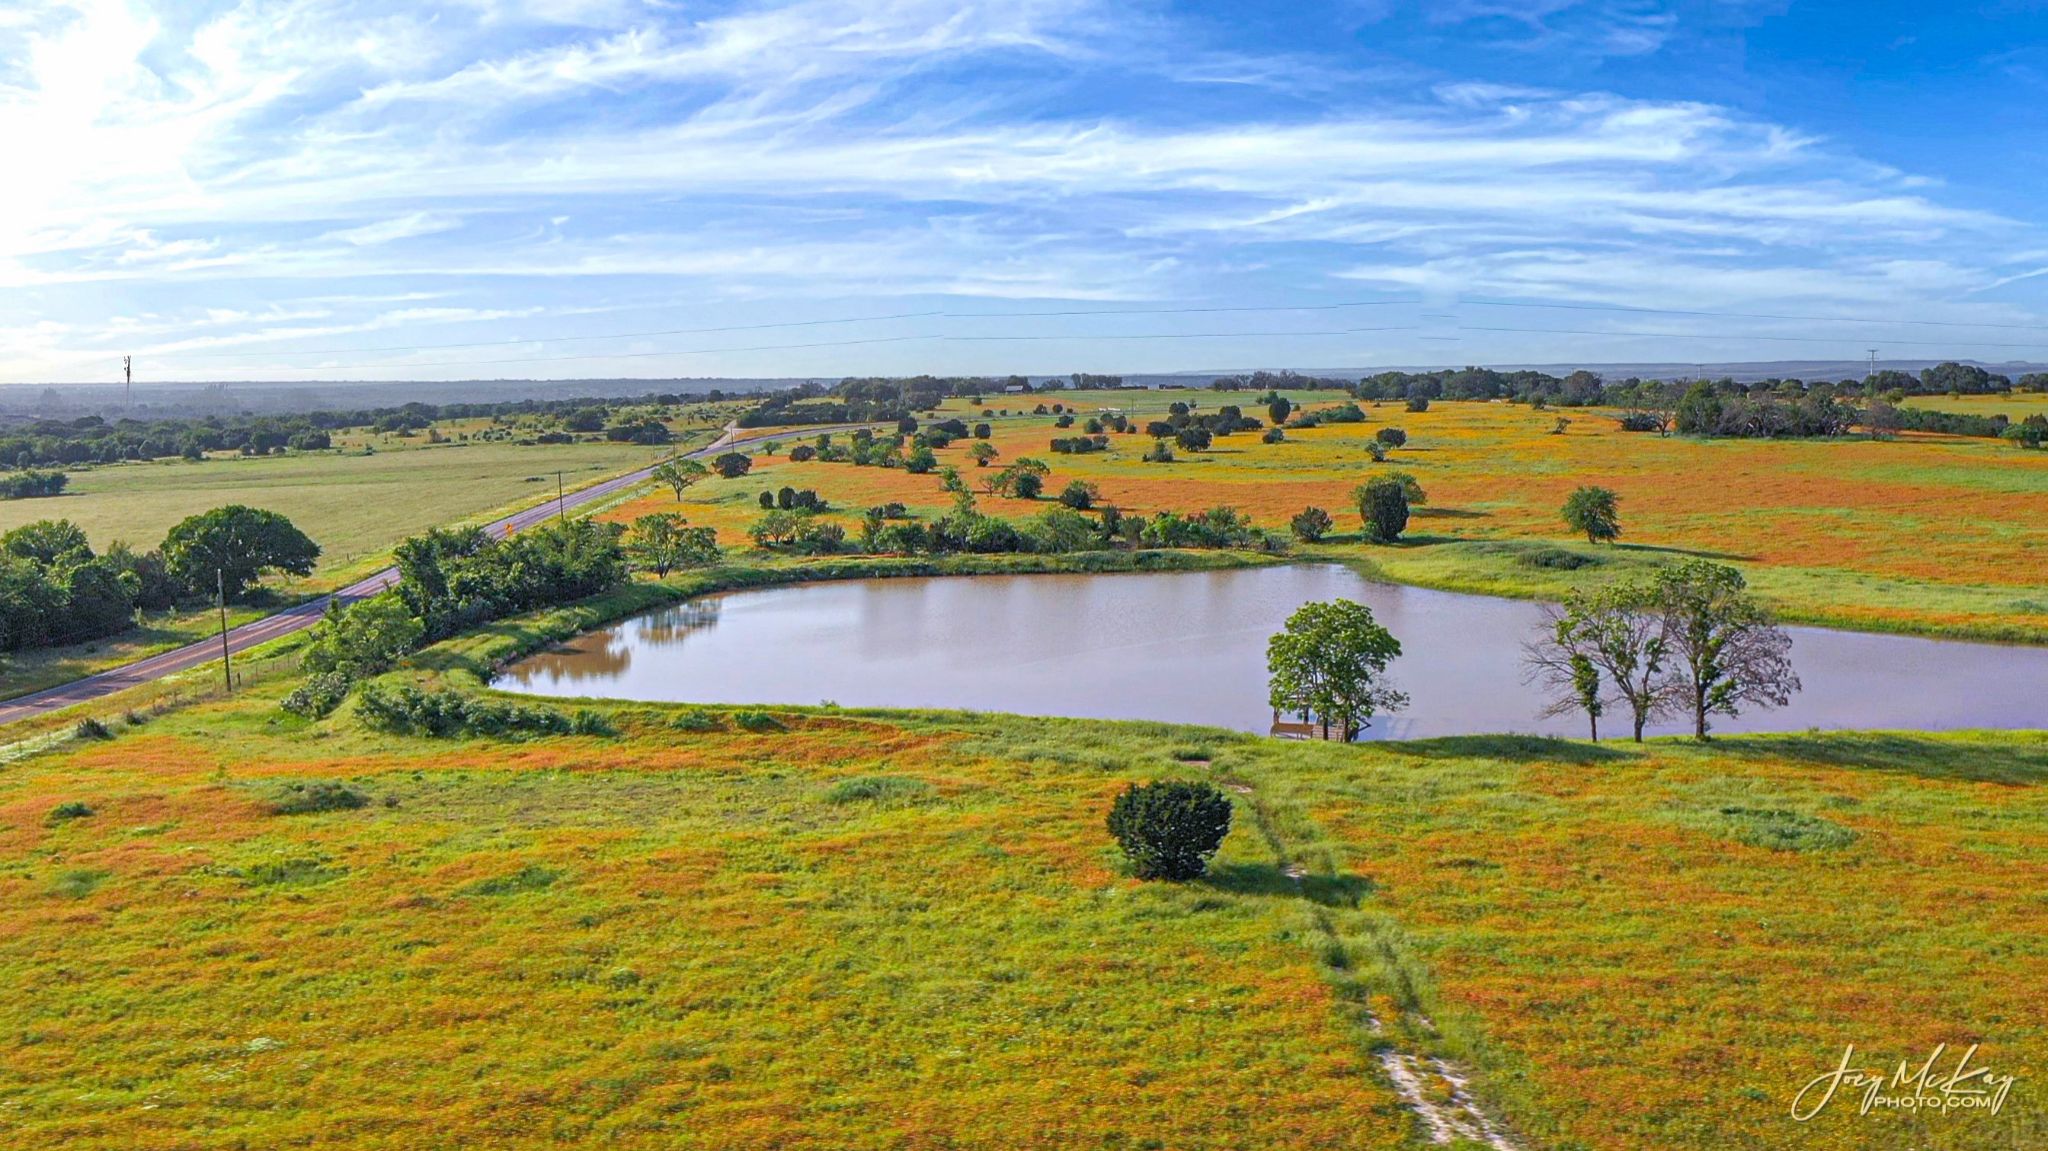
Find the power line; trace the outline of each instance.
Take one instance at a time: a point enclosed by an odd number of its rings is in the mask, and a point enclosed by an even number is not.
[[[1666,309],[1637,306],[1605,305],[1585,303],[1507,301],[1474,298],[1459,301],[1477,306],[1511,308],[1578,310],[1610,312],[1812,322],[1833,322],[1867,324],[1911,325],[1968,328],[1972,327],[2027,331],[2048,331],[2043,325],[1991,322],[1932,320],[1744,312],[1688,309]]]

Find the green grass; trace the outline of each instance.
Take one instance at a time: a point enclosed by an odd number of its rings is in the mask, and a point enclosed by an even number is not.
[[[105,465],[73,472],[68,492],[56,498],[0,502],[0,531],[43,518],[67,518],[84,528],[96,549],[122,539],[139,548],[155,547],[178,520],[221,505],[243,503],[283,513],[324,548],[309,588],[326,588],[373,569],[399,540],[430,528],[482,517],[495,510],[539,502],[554,495],[558,468],[571,488],[658,460],[668,450],[615,444],[518,445],[505,442],[384,447],[371,454],[324,452],[248,458],[212,458],[198,462],[171,460]]]

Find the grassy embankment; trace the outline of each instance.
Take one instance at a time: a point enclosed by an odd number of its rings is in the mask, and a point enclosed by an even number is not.
[[[556,445],[485,442],[428,444],[424,433],[410,438],[357,432],[341,435],[333,451],[246,458],[221,456],[201,461],[169,460],[96,466],[72,472],[72,484],[61,497],[0,502],[0,532],[40,519],[69,519],[85,530],[96,549],[122,539],[139,548],[155,547],[172,526],[187,516],[239,502],[283,513],[324,548],[319,565],[309,578],[271,580],[262,602],[231,609],[229,623],[236,624],[364,577],[387,563],[392,545],[431,527],[486,521],[551,498],[556,492],[556,470],[571,489],[652,463],[677,449],[590,442]],[[190,642],[218,627],[217,614],[205,609],[148,617],[142,627],[109,640],[10,654],[0,673],[0,699],[59,684]],[[699,421],[676,424],[683,447],[711,441],[719,429]],[[483,430],[488,421],[450,422],[446,435]]]
[[[1789,620],[1863,629],[2048,643],[2048,455],[1982,439],[1913,435],[1891,442],[1702,440],[1621,432],[1606,414],[1590,410],[1542,411],[1507,404],[1439,402],[1415,414],[1397,404],[1367,405],[1368,422],[1288,432],[1288,442],[1272,446],[1242,433],[1167,465],[1141,462],[1148,436],[1113,437],[1111,452],[1073,456],[1050,453],[1047,440],[1083,431],[1054,429],[1050,415],[992,420],[1001,462],[1031,455],[1053,466],[1044,500],[981,499],[983,510],[1009,516],[1036,515],[1073,478],[1095,483],[1109,502],[1138,513],[1232,504],[1275,530],[1307,504],[1330,510],[1343,533],[1307,553],[1345,560],[1392,580],[1473,592],[1537,598],[1649,568],[1681,555],[1703,555],[1736,565]],[[753,475],[692,488],[680,510],[737,544],[758,512],[757,493],[786,485],[819,490],[852,526],[863,507],[894,500],[923,515],[941,514],[950,503],[936,476],[778,458],[759,458]],[[1430,493],[1399,547],[1363,546],[1347,493],[1371,474],[1393,468],[1412,472]],[[1254,410],[1250,394],[1087,392],[984,399],[1017,411],[1041,400],[1157,416],[1173,400],[1195,400],[1205,411],[1230,401]],[[1625,533],[1619,547],[1595,547],[1573,539],[1557,513],[1567,493],[1584,483],[1618,491]],[[1363,443],[1384,425],[1402,427],[1411,439],[1383,465],[1366,458]],[[667,492],[653,490],[606,513],[616,519],[676,507]],[[941,461],[978,480],[963,440],[938,452]],[[1552,566],[1558,549],[1592,562],[1575,570]],[[946,413],[976,420],[978,412],[954,400]],[[1563,434],[1550,434],[1560,416],[1571,421]]]
[[[281,677],[0,768],[0,975],[22,992],[0,1001],[0,1136],[28,1146],[528,1147],[582,1140],[627,1147],[1416,1147],[1416,1123],[1379,1067],[1382,1049],[1453,1059],[1525,1146],[1626,1151],[1798,1146],[1948,1151],[2038,1145],[2048,1134],[2039,1083],[2048,1072],[2048,737],[1835,734],[1624,746],[1481,738],[1353,747],[1290,744],[1200,728],[929,713],[600,705],[617,734],[524,741],[411,739],[365,732],[347,712],[310,724],[278,714]],[[1875,1062],[1921,1056],[1935,1042],[1984,1044],[1978,1061],[2021,1080],[2001,1117],[1858,1115],[1840,1104],[1806,1126],[1787,1118],[1792,1094],[1854,1043]],[[1127,780],[1172,774],[1230,787],[1237,823],[1210,878],[1185,886],[1127,879],[1100,827],[1109,800]],[[476,691],[474,673],[552,636],[689,589],[638,585],[606,600],[498,625],[424,653],[401,675]],[[346,780],[372,801],[360,810],[276,816],[271,802],[314,780]]]

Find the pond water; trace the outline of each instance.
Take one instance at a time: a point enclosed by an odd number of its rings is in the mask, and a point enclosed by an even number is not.
[[[1583,717],[1540,718],[1540,694],[1522,681],[1521,644],[1541,626],[1535,603],[1372,583],[1336,565],[1304,564],[1213,572],[953,577],[832,582],[709,596],[623,622],[519,662],[503,672],[498,687],[542,695],[717,703],[839,704],[851,707],[936,707],[1095,718],[1164,720],[1266,732],[1274,719],[1264,697],[1266,640],[1301,603],[1344,597],[1366,604],[1405,647],[1389,676],[1412,700],[1405,711],[1375,719],[1365,738],[1411,738],[1482,733],[1586,734]],[[2009,647],[1793,627],[1793,661],[1806,687],[1789,708],[1715,719],[1715,731],[1795,731],[1810,728],[2048,728],[2048,648]],[[1625,720],[1611,711],[1602,735],[1625,734]]]

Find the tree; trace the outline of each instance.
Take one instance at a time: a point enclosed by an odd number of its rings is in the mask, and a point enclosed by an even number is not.
[[[1095,485],[1077,479],[1070,482],[1061,492],[1059,500],[1065,507],[1079,511],[1089,510],[1099,498],[1099,491]]]
[[[716,457],[712,462],[712,467],[722,478],[733,479],[746,475],[751,470],[751,460],[749,456],[736,452],[727,452]]]
[[[1333,527],[1333,521],[1328,512],[1319,507],[1309,506],[1293,517],[1290,522],[1292,533],[1300,540],[1311,543],[1319,541]]]
[[[69,520],[45,520],[36,521],[11,530],[0,536],[0,552],[33,562],[46,568],[73,556],[92,557],[88,538],[83,530]]]
[[[1396,542],[1407,525],[1410,509],[1404,486],[1399,480],[1388,475],[1371,479],[1354,489],[1353,495],[1369,540],[1378,543]]]
[[[1174,435],[1175,443],[1184,450],[1193,451],[1207,450],[1212,444],[1212,433],[1206,428],[1199,425],[1191,424],[1179,429]]]
[[[1546,624],[1539,638],[1523,646],[1530,679],[1552,691],[1552,702],[1543,714],[1556,715],[1585,708],[1597,724],[1597,715],[1586,705],[1586,667],[1590,667],[1630,709],[1634,739],[1641,743],[1647,723],[1668,709],[1668,647],[1654,595],[1642,584],[1622,584],[1595,592],[1573,591],[1562,604],[1545,606]],[[1596,697],[1593,706],[1605,709]]]
[[[1584,533],[1590,543],[1613,542],[1621,533],[1618,515],[1618,497],[1611,489],[1595,486],[1580,486],[1570,494],[1562,509],[1562,518],[1575,531]]]
[[[1399,482],[1410,508],[1427,505],[1427,495],[1417,479],[1409,473],[1402,471],[1389,472],[1386,478]]]
[[[1385,682],[1385,668],[1401,651],[1401,644],[1375,621],[1369,607],[1343,599],[1322,603],[1308,603],[1295,611],[1268,644],[1269,700],[1274,709],[1315,717],[1327,738],[1334,723],[1345,741],[1350,741],[1380,711],[1403,707],[1408,698]]]
[[[1199,782],[1163,780],[1128,786],[1113,803],[1106,825],[1141,879],[1189,880],[1200,876],[1230,830],[1232,806],[1227,796],[1211,785]]]
[[[1038,498],[1043,489],[1043,478],[1040,474],[1029,471],[1020,471],[1013,476],[1010,485],[1010,493],[1014,498],[1030,500]]]
[[[1386,447],[1395,448],[1404,446],[1407,441],[1407,435],[1403,429],[1396,427],[1383,427],[1376,430],[1374,438],[1376,442]]]
[[[1746,581],[1736,569],[1695,558],[1659,571],[1653,588],[1673,662],[1672,698],[1693,717],[1695,738],[1707,739],[1711,714],[1736,716],[1744,704],[1770,708],[1786,706],[1801,684],[1790,663],[1791,639],[1746,590]]]
[[[303,576],[310,574],[322,549],[280,513],[232,504],[182,520],[167,533],[162,550],[168,570],[189,592],[201,595],[215,591],[217,571],[219,585],[229,600],[237,600],[268,570]]]
[[[999,450],[984,440],[975,442],[969,449],[967,454],[975,463],[977,467],[986,467],[994,459],[1000,455]]]
[[[1723,411],[1721,399],[1708,383],[1701,381],[1691,385],[1678,402],[1675,413],[1675,428],[1683,434],[1713,435],[1719,430]]]
[[[671,569],[713,562],[718,556],[715,530],[710,528],[688,528],[684,517],[673,513],[654,513],[634,519],[626,546],[626,554],[636,567],[653,572],[658,578],[665,577]]]
[[[906,458],[904,465],[906,471],[911,474],[928,474],[937,468],[937,459],[931,447],[921,444],[915,447]]]
[[[666,461],[652,471],[652,478],[671,488],[677,501],[681,501],[685,490],[708,475],[708,469],[701,463],[693,459],[679,458]]]
[[[1277,396],[1268,404],[1267,409],[1270,420],[1276,426],[1282,424],[1292,412],[1294,406],[1286,397]]]

